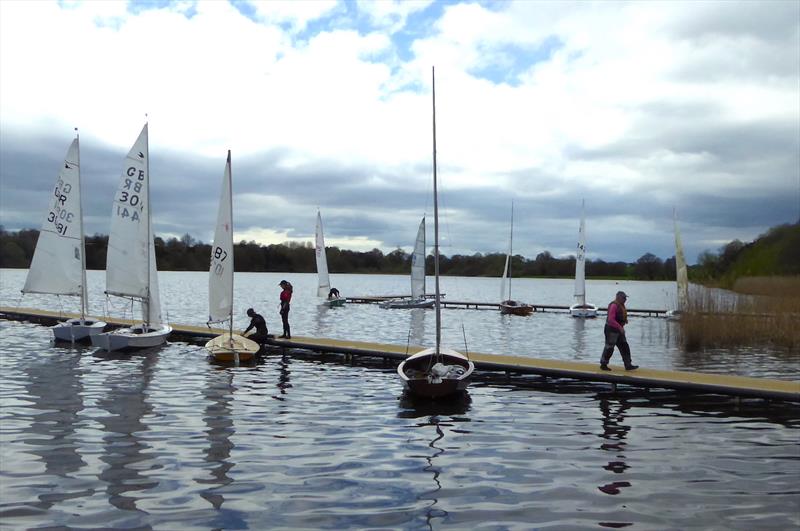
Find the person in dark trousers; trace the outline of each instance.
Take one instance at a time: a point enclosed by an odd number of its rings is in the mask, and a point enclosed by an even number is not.
[[[266,341],[270,337],[265,319],[259,314],[255,312],[253,308],[249,308],[246,312],[251,321],[248,327],[244,330],[243,335],[247,335],[250,330],[255,329],[255,332],[247,338],[260,344]]]
[[[340,298],[340,294],[339,290],[334,287],[335,288],[331,288],[329,292],[328,297],[329,300],[334,299],[336,299]]]
[[[283,290],[280,295],[280,314],[282,319],[283,329],[283,335],[279,336],[280,338],[291,339],[290,327],[289,325],[288,316],[290,309],[290,305],[293,289],[292,284],[285,280],[283,280],[278,284]]]
[[[600,368],[603,370],[610,370],[608,363],[616,347],[618,348],[622,357],[626,370],[636,370],[638,366],[632,364],[630,348],[626,338],[624,327],[627,323],[627,311],[625,305],[628,296],[622,291],[618,291],[616,295],[615,300],[610,303],[608,307],[606,323],[604,327],[605,345],[600,362]]]

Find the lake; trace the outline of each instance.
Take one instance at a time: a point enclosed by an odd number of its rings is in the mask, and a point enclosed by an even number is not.
[[[800,527],[800,409],[797,405],[625,388],[613,395],[607,385],[493,374],[479,374],[464,398],[439,404],[404,397],[392,364],[347,362],[337,356],[301,357],[273,355],[253,367],[227,367],[210,364],[202,348],[177,341],[152,351],[111,355],[86,347],[53,346],[46,326],[0,320],[0,445],[0,519],[4,529],[55,528],[183,529],[692,529],[784,529]],[[250,305],[265,316],[272,331],[280,331],[277,283],[284,277],[295,285],[291,317],[293,334],[430,346],[435,333],[432,310],[383,310],[372,304],[323,309],[315,301],[315,275],[244,273],[236,275],[237,328],[248,324],[244,312]],[[525,317],[502,316],[496,311],[443,309],[445,344],[474,351],[596,362],[602,349],[602,319],[582,321],[554,311]],[[628,333],[635,362],[650,367],[798,379],[800,360],[797,353],[754,349],[685,353],[679,346],[675,324],[659,318],[631,317]],[[163,308],[172,323],[203,325],[206,313],[206,273],[162,272],[160,277]],[[666,309],[675,303],[674,283],[588,281],[588,300],[604,307],[618,289],[627,291],[631,308]],[[343,296],[409,293],[409,279],[403,276],[332,275]],[[26,271],[1,270],[1,304],[76,311],[73,299],[18,294]],[[514,298],[538,304],[568,305],[571,301],[571,280],[514,279]],[[499,298],[499,279],[444,277],[441,282],[448,299],[493,302]],[[103,296],[104,272],[89,271],[92,313],[131,317],[131,305]]]

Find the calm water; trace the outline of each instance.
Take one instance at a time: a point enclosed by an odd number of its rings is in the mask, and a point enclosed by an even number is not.
[[[190,529],[379,529],[599,529],[788,529],[800,527],[800,407],[753,400],[737,404],[729,399],[629,390],[613,396],[605,386],[524,378],[509,381],[498,375],[479,376],[463,400],[444,404],[416,403],[403,396],[392,365],[344,363],[338,357],[296,358],[275,355],[253,367],[221,367],[210,364],[200,348],[177,342],[153,351],[111,356],[86,348],[53,347],[46,327],[0,320],[0,524],[4,529],[55,528]],[[446,310],[446,340],[463,346],[462,322],[470,350],[595,361],[602,345],[601,321],[580,322],[558,313],[514,319],[486,311]],[[327,311],[314,306],[313,276],[291,275],[296,291],[291,315],[295,333],[406,343],[428,343],[433,335],[432,311],[408,312],[358,305]],[[778,352],[713,352],[690,356],[679,351],[671,324],[661,319],[635,318],[629,327],[636,360],[647,365],[797,378],[797,356]],[[162,299],[173,323],[202,324],[205,311],[205,274],[165,273],[161,275]],[[254,305],[277,327],[278,274],[237,275],[237,303],[241,311]],[[631,294],[631,307],[666,307],[673,296],[669,283],[589,283],[590,300],[604,304],[620,286]],[[343,295],[408,291],[406,277],[334,276]],[[571,282],[522,280],[514,284],[518,297],[545,304],[568,304]],[[488,279],[445,279],[444,288],[450,299],[496,300],[499,282]],[[0,275],[2,304],[16,306],[25,272],[3,270]],[[89,273],[97,313],[103,313],[102,273]],[[22,306],[59,308],[54,298],[25,296]],[[116,301],[108,308],[122,316],[124,307]],[[61,301],[64,311],[73,310],[72,301]]]

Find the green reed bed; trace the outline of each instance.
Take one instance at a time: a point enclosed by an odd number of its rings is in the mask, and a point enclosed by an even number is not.
[[[796,352],[800,347],[800,277],[749,277],[736,280],[732,291],[713,290],[702,288],[692,290],[689,302],[680,320],[680,332],[682,344],[688,352],[707,348],[750,347],[767,346],[785,348]]]

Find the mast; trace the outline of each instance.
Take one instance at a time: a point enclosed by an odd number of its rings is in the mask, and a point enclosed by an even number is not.
[[[513,232],[514,210],[514,204],[512,199],[511,212],[511,220],[510,239],[509,256],[507,276],[508,276],[508,300],[511,301],[511,272],[513,260]]]
[[[434,231],[435,235],[434,250],[435,297],[436,335],[436,355],[440,354],[441,336],[441,319],[440,296],[439,271],[439,230],[438,207],[437,182],[437,164],[436,141],[436,124],[435,101],[435,70],[432,66],[432,85],[433,133],[433,175],[434,209]]]
[[[146,137],[146,157],[145,157],[147,181],[146,182],[146,195],[147,199],[145,204],[148,216],[146,221],[147,225],[147,273],[146,296],[146,301],[144,301],[144,327],[143,332],[148,332],[150,323],[150,313],[151,296],[150,291],[151,287],[150,268],[150,246],[154,245],[151,224],[151,206],[150,183],[149,160],[149,125],[146,121],[145,127],[148,129]]]
[[[85,322],[86,314],[86,300],[88,293],[86,274],[85,247],[85,240],[83,224],[82,191],[80,168],[80,150],[78,129],[75,127],[76,135],[76,140],[78,143],[78,175],[79,201],[78,205],[80,212],[78,218],[78,224],[80,235],[81,274],[81,323]]]
[[[228,196],[231,227],[230,228],[231,240],[232,242],[233,228],[232,192],[232,176],[231,153],[229,149],[227,154],[228,176],[228,187],[229,191]],[[230,294],[231,306],[229,324],[229,336],[231,344],[233,344],[232,332],[233,320],[233,310],[234,278],[235,274],[234,263],[234,257],[232,252],[231,261],[231,279]],[[233,247],[231,247],[231,251],[233,251]]]

